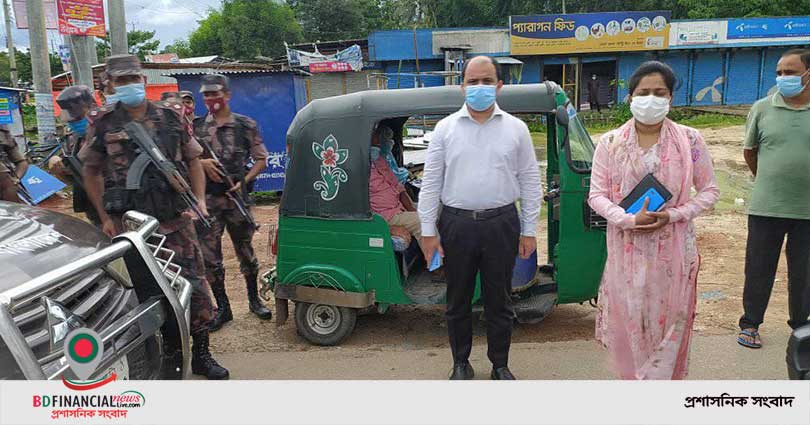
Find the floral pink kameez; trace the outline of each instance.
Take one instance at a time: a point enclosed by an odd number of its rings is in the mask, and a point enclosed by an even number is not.
[[[593,165],[589,203],[596,212],[607,219],[607,260],[598,297],[599,309],[596,326],[596,337],[608,350],[615,373],[622,379],[683,379],[687,376],[689,349],[696,304],[696,284],[699,262],[693,219],[701,213],[713,207],[719,196],[711,159],[703,139],[697,130],[665,120],[657,144],[645,151],[638,144],[634,119],[604,135],[596,149]],[[652,173],[674,196],[662,209],[670,215],[670,223],[653,233],[633,232],[634,216],[627,213],[618,205],[648,173]]]

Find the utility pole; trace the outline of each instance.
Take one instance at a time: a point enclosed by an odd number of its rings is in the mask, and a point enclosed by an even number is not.
[[[562,0],[562,14],[566,14],[566,0]]]
[[[11,19],[8,0],[3,0],[3,8],[5,20],[5,25],[7,46],[9,54],[9,59],[11,87],[17,88],[18,76],[16,65],[16,56],[12,38]]]
[[[127,54],[128,52],[126,21],[124,5],[124,0],[108,0],[108,8],[110,35],[109,34],[112,55],[123,54]]]
[[[71,71],[75,84],[84,85],[94,90],[94,83],[92,70],[92,66],[98,63],[97,54],[95,47],[94,36],[87,36],[72,35],[64,37],[70,46],[71,56]]]
[[[42,0],[26,0],[30,47],[29,51],[31,55],[32,70],[35,89],[36,111],[39,138],[41,140],[55,133],[55,122],[49,58],[49,51],[47,41],[47,35],[43,4]]]

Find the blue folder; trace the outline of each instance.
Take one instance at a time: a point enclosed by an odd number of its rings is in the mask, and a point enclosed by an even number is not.
[[[628,196],[621,201],[619,206],[623,208],[627,213],[634,214],[641,210],[646,199],[650,199],[647,210],[651,212],[656,212],[662,209],[666,202],[672,198],[672,194],[651,174],[647,174],[639,183]]]

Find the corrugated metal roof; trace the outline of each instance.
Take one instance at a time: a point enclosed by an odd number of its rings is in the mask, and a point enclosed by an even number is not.
[[[202,75],[211,73],[228,74],[230,75],[235,74],[241,74],[284,73],[289,73],[306,76],[312,75],[306,72],[298,70],[282,70],[260,69],[229,70],[227,70],[210,68],[207,72],[205,69],[182,70],[161,74],[167,76],[190,75]]]
[[[500,64],[513,65],[518,65],[523,64],[523,62],[515,58],[506,56],[507,57],[493,57],[494,60]]]
[[[200,64],[211,63],[220,58],[220,55],[209,55],[211,56],[206,56],[186,58],[180,58],[178,63],[189,64]]]

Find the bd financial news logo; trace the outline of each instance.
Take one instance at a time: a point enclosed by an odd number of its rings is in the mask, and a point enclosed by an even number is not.
[[[42,408],[51,409],[51,419],[72,418],[127,418],[128,409],[144,407],[145,403],[145,398],[142,393],[134,390],[128,390],[118,394],[101,394],[97,392],[80,394],[73,393],[67,394],[34,395],[32,402],[33,408]],[[68,389],[78,392],[96,390],[118,379],[116,372],[112,371],[101,377],[93,380],[89,379],[96,371],[103,358],[104,348],[102,338],[95,331],[85,328],[78,328],[68,333],[64,340],[64,354],[71,371],[79,380],[68,379],[63,375],[62,382]]]

